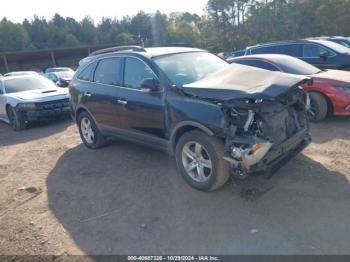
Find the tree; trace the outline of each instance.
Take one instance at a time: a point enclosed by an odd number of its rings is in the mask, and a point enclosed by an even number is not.
[[[29,47],[29,38],[27,33],[23,26],[19,24],[15,24],[9,21],[5,18],[0,22],[0,51],[8,51],[21,50],[25,49]]]

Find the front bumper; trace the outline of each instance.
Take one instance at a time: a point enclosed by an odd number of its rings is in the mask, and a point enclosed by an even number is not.
[[[278,145],[273,145],[267,152],[265,151],[262,156],[257,153],[255,161],[253,165],[250,165],[248,161],[245,161],[245,158],[237,159],[230,157],[224,158],[231,163],[231,170],[233,175],[243,178],[247,175],[253,173],[268,172],[273,171],[282,165],[285,161],[290,159],[300,152],[311,143],[311,138],[308,129],[302,129],[291,137]],[[254,154],[253,156],[250,158],[254,158]]]
[[[290,159],[299,153],[308,146],[311,142],[311,138],[309,134],[308,130],[302,130],[290,138],[279,145],[275,147],[271,148],[271,149],[263,158],[259,163],[251,167],[250,171],[251,173],[272,171],[276,168],[280,167],[285,161]]]
[[[68,115],[70,111],[70,108],[68,107],[61,107],[63,108],[48,109],[30,110],[26,111],[25,114],[28,122],[29,121],[36,121],[36,120],[52,118],[57,117],[63,115]]]

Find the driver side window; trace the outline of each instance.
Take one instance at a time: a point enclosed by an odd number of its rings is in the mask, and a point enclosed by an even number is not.
[[[133,89],[141,89],[141,83],[144,79],[151,78],[155,78],[155,76],[153,72],[150,67],[140,60],[135,58],[126,58],[125,62],[125,66],[124,85],[125,87]]]
[[[319,58],[321,55],[321,54],[329,52],[328,50],[320,46],[311,44],[305,44],[303,47],[303,57],[315,58]]]

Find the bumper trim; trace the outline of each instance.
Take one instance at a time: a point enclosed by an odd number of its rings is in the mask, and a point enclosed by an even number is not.
[[[26,116],[28,121],[33,121],[37,120],[41,118],[48,118],[62,115],[67,114],[69,114],[70,110],[70,108],[68,107],[64,107],[62,108],[49,109],[41,110],[31,110],[26,112]]]

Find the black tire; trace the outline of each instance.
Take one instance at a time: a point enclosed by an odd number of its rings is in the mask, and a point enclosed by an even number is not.
[[[9,124],[10,124],[14,131],[20,131],[25,129],[27,125],[25,121],[23,113],[19,112],[16,111],[12,106],[8,106],[7,109],[7,115],[9,120]]]
[[[96,124],[91,116],[86,112],[81,112],[78,116],[78,120],[77,122],[80,135],[81,138],[86,147],[87,147],[91,149],[96,149],[102,147],[106,144],[106,140],[97,127]],[[91,128],[94,135],[92,142],[88,141],[85,137],[83,133],[82,126],[82,121],[84,121],[87,119],[89,120],[91,124]]]
[[[181,136],[177,144],[176,149],[176,161],[178,169],[184,179],[189,185],[198,190],[205,191],[213,191],[223,186],[227,181],[229,177],[230,170],[230,166],[228,162],[224,160],[224,143],[220,140],[214,137],[209,136],[204,133],[200,131],[191,131]],[[211,159],[212,167],[211,172],[207,181],[203,182],[199,182],[195,180],[186,172],[182,156],[183,158],[182,152],[183,154],[184,147],[193,142],[198,143],[204,148],[208,155],[209,159]]]
[[[325,97],[322,94],[314,92],[311,92],[309,93],[310,97],[310,103],[311,109],[310,107],[311,112],[309,112],[309,116],[311,121],[314,122],[319,122],[325,119],[327,115],[328,111],[328,104]]]

